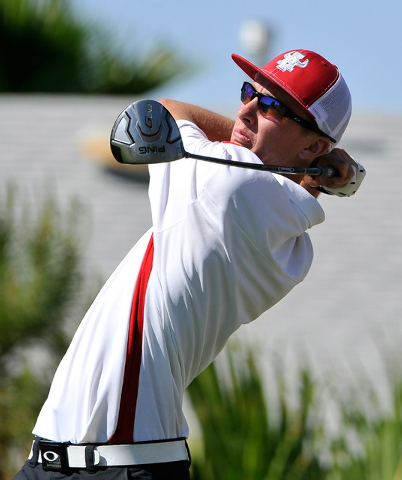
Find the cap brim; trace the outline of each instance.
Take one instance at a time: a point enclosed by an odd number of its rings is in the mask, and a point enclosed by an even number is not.
[[[303,109],[311,118],[315,119],[311,112],[301,103],[298,97],[292,94],[292,91],[287,89],[286,86],[279,82],[277,80],[274,76],[271,76],[268,72],[261,69],[256,66],[244,58],[236,54],[232,54],[232,58],[237,65],[252,79],[254,80],[257,73],[261,74],[264,77],[280,88],[293,98]]]

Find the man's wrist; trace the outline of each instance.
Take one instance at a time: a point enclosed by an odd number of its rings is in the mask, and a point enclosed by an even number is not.
[[[312,195],[313,197],[318,198],[318,197],[320,194],[320,189],[319,191],[316,187],[310,186],[304,179],[300,182],[300,186],[302,187]]]

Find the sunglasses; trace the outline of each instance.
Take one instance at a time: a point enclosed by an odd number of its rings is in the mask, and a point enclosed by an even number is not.
[[[321,131],[318,127],[295,114],[291,109],[275,98],[261,93],[255,90],[255,88],[248,82],[244,82],[241,91],[241,100],[243,104],[247,104],[257,97],[258,101],[258,107],[261,114],[264,118],[270,119],[278,123],[285,117],[289,118],[296,122],[303,127],[313,131],[328,138],[333,142],[337,142],[333,138]]]

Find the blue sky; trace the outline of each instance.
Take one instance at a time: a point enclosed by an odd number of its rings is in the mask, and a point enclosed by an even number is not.
[[[149,98],[169,97],[214,109],[237,108],[240,86],[245,77],[231,59],[231,52],[250,57],[240,39],[240,29],[245,21],[257,18],[267,26],[270,38],[266,61],[284,51],[299,48],[315,50],[339,67],[351,90],[355,112],[361,112],[402,113],[402,41],[401,34],[402,0],[341,0],[330,2],[314,0],[270,1],[256,0],[244,2],[231,0],[70,0],[79,17],[93,20],[106,27],[124,49],[136,55],[145,53],[156,43],[163,43],[174,49],[180,57],[187,59],[199,67],[193,76],[175,81],[159,90],[149,94]]]

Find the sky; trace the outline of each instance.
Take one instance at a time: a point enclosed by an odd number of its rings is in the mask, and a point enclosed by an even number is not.
[[[231,59],[231,53],[237,53],[253,61],[257,60],[241,39],[240,32],[246,22],[257,20],[268,30],[268,43],[263,64],[283,52],[302,48],[316,51],[338,66],[351,90],[354,112],[402,113],[402,41],[401,36],[402,0],[339,0],[332,2],[321,0],[286,0],[276,1],[252,0],[245,2],[235,0],[69,0],[79,18],[94,21],[105,28],[124,50],[136,56],[146,54],[155,44],[162,43],[175,50],[179,57],[195,66],[194,73],[189,77],[177,79],[162,88],[148,93],[147,97],[157,99],[167,97],[213,109],[236,109],[239,103],[240,85],[247,78]]]

